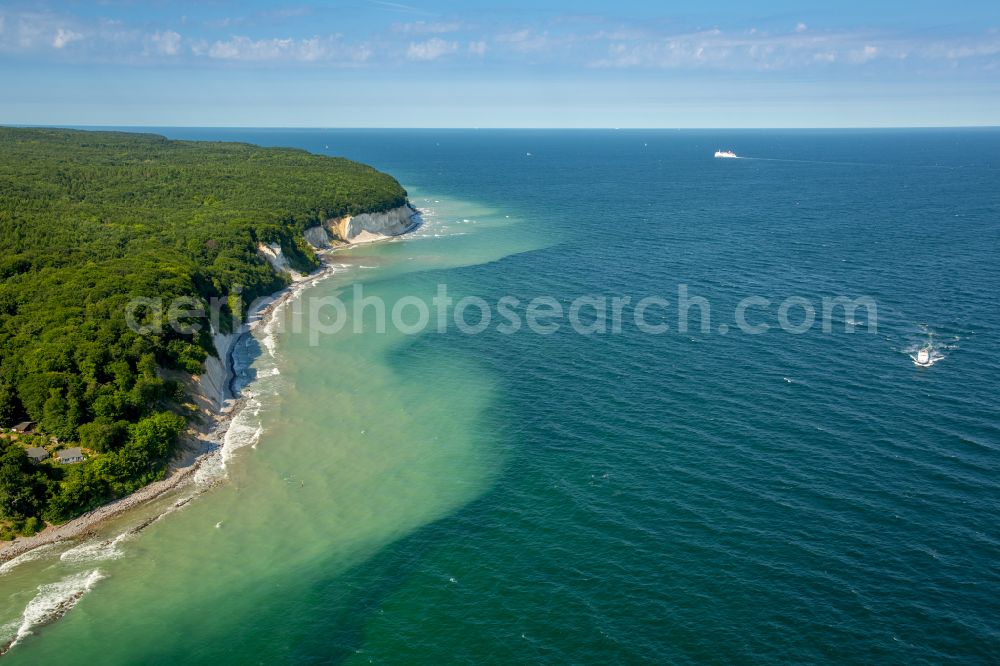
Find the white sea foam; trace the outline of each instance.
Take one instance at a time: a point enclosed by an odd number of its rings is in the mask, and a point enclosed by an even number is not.
[[[26,637],[32,634],[35,628],[55,621],[71,610],[84,595],[99,581],[104,577],[99,568],[68,576],[55,583],[38,586],[38,592],[25,608],[20,619],[1,628],[3,645],[0,649],[1,654],[12,648]]]
[[[193,483],[203,486],[209,485],[224,477],[225,470],[220,451],[217,451],[205,456],[193,476]]]
[[[44,558],[58,544],[52,543],[40,546],[15,557],[0,565],[0,576],[7,574],[16,567],[22,564]]]
[[[264,328],[265,333],[260,340],[262,345],[268,352],[273,359],[276,355],[276,339],[274,333],[277,317],[273,317]]]
[[[167,516],[173,513],[181,510],[187,507],[190,503],[200,492],[196,492],[180,499],[175,502],[169,507],[150,521],[130,530],[130,534],[136,534],[147,526],[154,523],[158,522]]]
[[[130,532],[125,532],[111,539],[89,541],[69,549],[60,555],[60,561],[73,563],[102,561],[116,559],[123,556],[124,552],[119,546],[130,536]]]
[[[259,418],[261,405],[255,393],[251,393],[244,389],[244,393],[247,397],[244,407],[233,417],[218,449],[209,456],[205,458],[194,475],[194,482],[203,485],[213,483],[224,477],[227,463],[231,460],[235,451],[256,444],[263,432],[263,428]]]
[[[222,458],[224,464],[230,461],[235,451],[244,447],[256,445],[263,431],[263,428],[259,421],[255,424],[240,424],[240,427],[236,428],[231,427],[226,436],[224,444],[222,448]]]

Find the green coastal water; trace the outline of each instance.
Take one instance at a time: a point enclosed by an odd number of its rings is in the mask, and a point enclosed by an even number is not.
[[[316,586],[366,560],[384,546],[449,513],[483,493],[503,466],[504,450],[497,434],[481,427],[481,416],[495,398],[496,381],[480,364],[459,354],[425,357],[402,368],[391,363],[394,351],[409,340],[390,326],[384,334],[355,335],[352,322],[336,335],[324,334],[314,346],[309,336],[293,331],[293,317],[307,311],[309,299],[339,296],[352,312],[352,284],[362,284],[365,298],[378,297],[391,305],[404,295],[432,299],[442,272],[451,267],[487,262],[539,247],[544,238],[523,228],[524,221],[467,201],[431,199],[411,191],[411,200],[426,210],[424,226],[405,240],[363,246],[334,254],[335,274],[307,288],[280,310],[269,330],[259,329],[236,350],[237,362],[252,362],[248,406],[236,418],[225,448],[225,478],[216,482],[214,465],[201,475],[210,489],[134,536],[119,537],[142,516],[158,512],[193,493],[188,486],[137,515],[113,522],[92,539],[37,552],[38,559],[11,568],[2,581],[5,590],[19,589],[2,608],[8,636],[27,629],[53,606],[89,589],[84,602],[58,622],[40,630],[45,636],[18,644],[6,658],[25,663],[169,663],[181,658],[205,663],[252,658],[262,664],[293,657],[296,633],[306,630],[295,607],[317,593]],[[374,331],[376,310],[365,309],[365,328]],[[218,637],[240,635],[237,659],[232,645]],[[267,631],[246,632],[247,617]],[[286,638],[275,642],[273,631]]]
[[[413,237],[338,253],[339,273],[301,293],[300,299],[339,295],[350,309],[355,283],[391,304],[411,295],[428,301],[444,283],[452,297],[517,298],[521,317],[533,297],[554,297],[565,308],[579,296],[631,297],[621,331],[581,333],[563,321],[557,331],[502,333],[498,314],[483,333],[378,334],[369,309],[361,336],[342,331],[310,346],[308,335],[262,330],[236,356],[249,366],[248,407],[235,422],[225,448],[225,479],[136,535],[126,532],[142,515],[108,525],[101,536],[49,549],[0,568],[0,624],[7,636],[26,634],[3,659],[22,664],[463,663],[997,663],[1000,659],[1000,417],[995,397],[1000,369],[997,254],[1000,247],[1000,130],[886,131],[539,131],[167,129],[171,138],[239,140],[344,155],[396,175],[427,214],[427,224]],[[870,296],[876,309],[833,310],[824,329],[823,298]],[[647,323],[668,325],[656,334],[630,324],[640,298],[668,299],[647,312]],[[679,287],[704,300],[681,331]],[[747,324],[771,327],[752,335],[738,327],[738,305],[750,296]],[[191,492],[183,490],[143,514],[171,507]],[[714,160],[718,148],[731,148],[745,159]],[[75,601],[63,618],[44,627],[40,621]],[[933,365],[914,364],[921,348],[929,348]]]

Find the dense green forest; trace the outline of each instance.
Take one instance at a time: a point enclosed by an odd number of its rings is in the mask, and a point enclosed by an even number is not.
[[[41,437],[0,437],[0,535],[36,530],[42,520],[58,523],[161,477],[184,425],[181,387],[161,377],[163,367],[197,373],[212,347],[207,335],[184,336],[167,327],[158,335],[140,335],[125,326],[125,305],[135,298],[193,297],[206,304],[213,297],[223,301],[238,284],[245,304],[284,285],[289,276],[277,274],[255,251],[259,243],[278,243],[294,268],[309,270],[319,263],[300,232],[333,216],[387,210],[405,203],[406,193],[392,177],[348,160],[239,143],[171,141],[159,135],[0,127],[0,426],[34,420]],[[25,454],[25,445],[86,447],[87,460],[81,464],[31,463]],[[229,328],[234,314],[223,308],[221,328]]]

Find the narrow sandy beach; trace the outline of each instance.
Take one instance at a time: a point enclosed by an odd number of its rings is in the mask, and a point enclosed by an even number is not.
[[[170,464],[165,478],[142,488],[131,494],[103,505],[60,525],[50,525],[33,536],[17,538],[0,546],[0,562],[8,561],[38,547],[94,533],[100,524],[123,513],[139,508],[190,481],[205,461],[219,453],[232,420],[242,407],[244,402],[241,396],[236,395],[226,401],[222,407],[205,414],[208,418],[201,424],[194,423],[178,455]],[[293,283],[252,307],[234,343],[224,359],[226,387],[231,387],[236,379],[232,357],[232,350],[238,342],[261,326],[266,326],[279,308],[308,286],[333,274],[335,270],[328,259],[338,248],[318,252],[322,265],[310,274],[293,274]],[[156,515],[131,530],[138,531],[160,516]],[[182,505],[191,499],[187,496],[177,502]]]
[[[281,307],[304,289],[334,274],[336,270],[331,260],[336,252],[354,245],[385,241],[411,233],[422,225],[419,210],[407,203],[411,216],[411,224],[396,235],[361,237],[360,242],[315,248],[322,265],[311,273],[303,274],[291,271],[292,283],[275,293],[252,304],[245,320],[223,358],[225,395],[221,405],[200,409],[204,421],[189,423],[190,429],[176,457],[169,465],[165,478],[142,488],[129,495],[103,505],[61,525],[50,525],[31,537],[19,537],[0,546],[0,562],[6,562],[38,547],[91,534],[105,521],[141,507],[192,480],[202,465],[215,456],[219,456],[232,420],[241,410],[245,402],[235,384],[237,379],[233,361],[233,351],[241,340],[259,327],[268,325]],[[130,531],[140,531],[159,517],[162,513],[143,521]],[[192,496],[179,499],[178,504],[185,504]],[[196,494],[210,487],[210,483],[204,485]],[[198,397],[205,403],[204,395]]]

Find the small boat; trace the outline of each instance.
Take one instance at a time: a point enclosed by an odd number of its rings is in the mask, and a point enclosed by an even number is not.
[[[934,361],[931,356],[931,351],[929,347],[925,347],[917,351],[916,357],[913,357],[914,364],[921,367],[928,367],[933,365]]]
[[[734,151],[728,150],[724,151],[718,150],[714,154],[714,158],[738,158]]]

